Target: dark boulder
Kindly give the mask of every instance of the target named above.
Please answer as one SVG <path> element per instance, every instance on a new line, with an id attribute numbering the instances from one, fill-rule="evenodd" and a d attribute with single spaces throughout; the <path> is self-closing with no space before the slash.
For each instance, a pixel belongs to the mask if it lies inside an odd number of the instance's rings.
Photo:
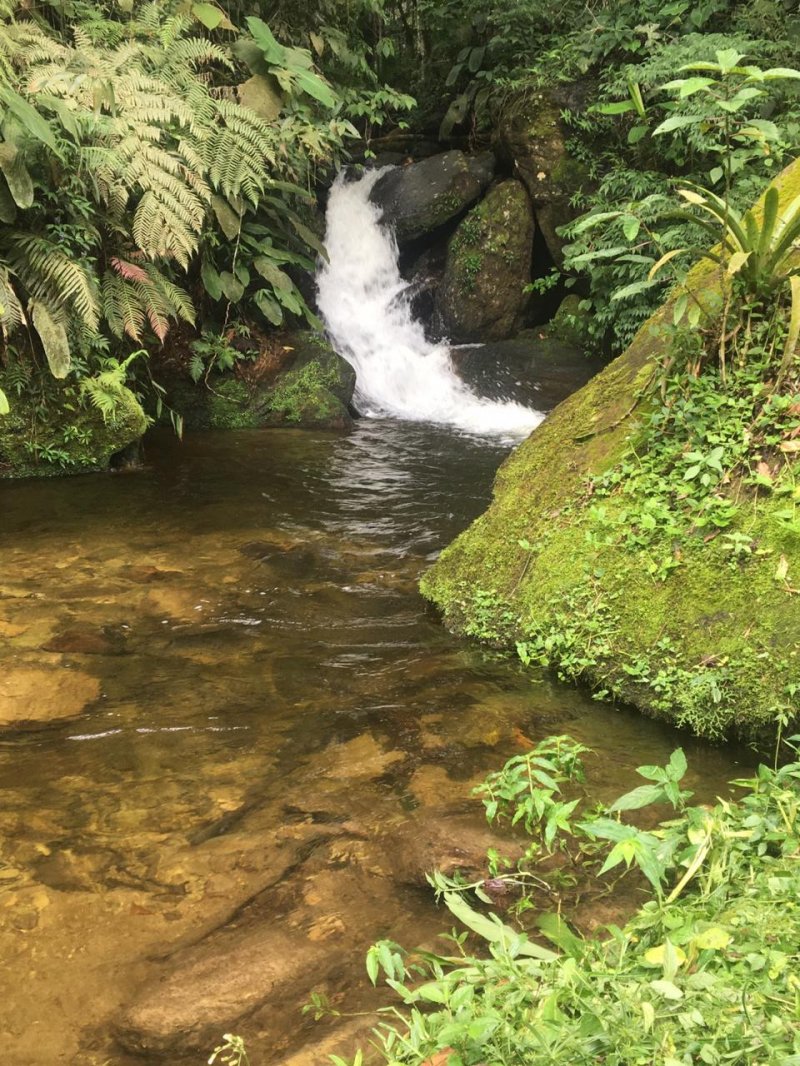
<path id="1" fill-rule="evenodd" d="M 532 208 L 524 186 L 516 180 L 508 180 L 492 188 L 486 196 L 462 221 L 449 243 L 445 276 L 437 294 L 436 307 L 436 325 L 451 341 L 464 342 L 503 339 L 512 335 L 519 326 L 528 300 L 525 287 L 530 280 L 534 227 Z"/>
<path id="2" fill-rule="evenodd" d="M 378 179 L 371 193 L 371 201 L 383 209 L 383 221 L 393 227 L 399 243 L 411 241 L 431 232 L 460 215 L 477 200 L 492 178 L 494 171 L 494 157 L 490 152 L 472 157 L 455 150 L 426 158 L 420 162 L 389 170 Z"/>

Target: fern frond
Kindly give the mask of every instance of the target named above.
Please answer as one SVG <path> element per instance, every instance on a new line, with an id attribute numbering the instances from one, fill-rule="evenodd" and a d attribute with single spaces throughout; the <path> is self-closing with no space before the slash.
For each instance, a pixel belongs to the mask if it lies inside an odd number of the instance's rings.
<path id="1" fill-rule="evenodd" d="M 133 284 L 126 282 L 122 277 L 106 271 L 102 280 L 102 299 L 104 316 L 114 335 L 120 338 L 126 334 L 139 343 L 145 322 L 145 317 L 139 296 Z"/>
<path id="2" fill-rule="evenodd" d="M 76 262 L 55 244 L 40 235 L 16 231 L 8 237 L 9 250 L 8 263 L 20 279 L 31 297 L 46 303 L 55 309 L 64 308 L 75 314 L 90 330 L 96 330 L 98 323 L 98 307 L 95 281 L 82 264 Z"/>

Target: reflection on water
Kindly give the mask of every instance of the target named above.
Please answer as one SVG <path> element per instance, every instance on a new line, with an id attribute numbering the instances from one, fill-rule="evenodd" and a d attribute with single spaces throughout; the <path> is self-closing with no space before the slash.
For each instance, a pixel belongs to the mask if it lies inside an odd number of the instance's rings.
<path id="1" fill-rule="evenodd" d="M 101 691 L 84 712 L 44 729 L 0 733 L 0 945 L 6 965 L 0 984 L 0 1025 L 9 1059 L 19 1064 L 126 1062 L 131 1049 L 153 1062 L 208 1045 L 196 1012 L 221 1029 L 236 1011 L 198 978 L 199 966 L 225 975 L 247 1017 L 239 1026 L 262 1063 L 320 1061 L 301 1047 L 315 1032 L 297 1011 L 313 986 L 360 1003 L 363 947 L 379 935 L 421 941 L 447 923 L 422 889 L 424 869 L 463 836 L 484 832 L 469 790 L 474 781 L 515 752 L 515 736 L 567 731 L 602 753 L 595 766 L 598 794 L 608 797 L 628 787 L 635 765 L 663 760 L 677 741 L 669 730 L 631 714 L 608 708 L 448 635 L 418 597 L 415 581 L 436 552 L 484 508 L 501 447 L 410 423 L 362 422 L 350 437 L 284 431 L 204 436 L 181 445 L 164 435 L 151 442 L 148 469 L 137 474 L 0 487 L 0 646 L 5 674 L 40 668 L 88 677 Z M 734 772 L 734 753 L 687 743 L 694 788 L 712 796 Z M 280 974 L 263 977 L 282 958 Z"/>

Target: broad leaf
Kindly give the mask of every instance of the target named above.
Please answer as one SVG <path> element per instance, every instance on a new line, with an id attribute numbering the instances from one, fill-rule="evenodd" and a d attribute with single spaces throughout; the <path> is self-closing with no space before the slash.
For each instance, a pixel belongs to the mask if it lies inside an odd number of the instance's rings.
<path id="1" fill-rule="evenodd" d="M 45 305 L 37 301 L 32 305 L 32 318 L 33 324 L 41 340 L 52 375 L 59 380 L 65 378 L 69 372 L 71 364 L 71 354 L 67 334 L 63 324 L 53 317 Z"/>

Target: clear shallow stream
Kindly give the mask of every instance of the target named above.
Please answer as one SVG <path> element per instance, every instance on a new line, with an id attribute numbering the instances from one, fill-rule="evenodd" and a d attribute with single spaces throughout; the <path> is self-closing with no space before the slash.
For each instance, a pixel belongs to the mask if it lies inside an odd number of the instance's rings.
<path id="1" fill-rule="evenodd" d="M 0 485 L 0 653 L 3 671 L 30 666 L 67 669 L 98 679 L 100 694 L 80 717 L 45 729 L 0 733 L 0 1027 L 5 1055 L 17 1066 L 207 1060 L 206 1036 L 191 1037 L 193 1011 L 220 1032 L 228 1027 L 218 985 L 248 1010 L 237 1028 L 248 1040 L 253 1065 L 318 1063 L 336 1046 L 336 1029 L 301 1018 L 298 1007 L 319 987 L 345 1010 L 370 1005 L 362 959 L 366 944 L 383 935 L 418 944 L 451 925 L 424 889 L 423 871 L 431 862 L 468 861 L 483 840 L 481 808 L 468 794 L 475 781 L 519 750 L 520 739 L 567 731 L 599 752 L 591 768 L 598 796 L 610 797 L 630 787 L 635 765 L 661 761 L 683 741 L 697 793 L 712 798 L 738 770 L 738 751 L 705 747 L 626 711 L 615 710 L 447 634 L 416 592 L 417 579 L 434 555 L 484 508 L 505 447 L 410 423 L 361 421 L 351 436 L 280 431 L 198 436 L 181 444 L 165 434 L 149 442 L 147 469 L 127 475 Z M 253 989 L 268 972 L 268 995 Z"/>

